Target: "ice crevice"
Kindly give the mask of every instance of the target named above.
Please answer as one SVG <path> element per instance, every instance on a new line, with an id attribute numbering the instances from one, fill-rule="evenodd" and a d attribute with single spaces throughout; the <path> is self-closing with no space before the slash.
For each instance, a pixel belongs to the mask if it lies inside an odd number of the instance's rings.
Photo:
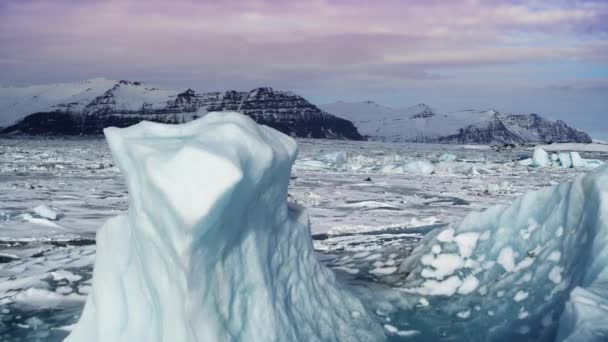
<path id="1" fill-rule="evenodd" d="M 608 291 L 608 167 L 601 167 L 574 181 L 524 195 L 508 206 L 497 206 L 481 213 L 471 213 L 461 222 L 427 233 L 408 259 L 391 267 L 390 272 L 405 277 L 399 288 L 355 287 L 341 283 L 332 272 L 317 261 L 312 245 L 308 215 L 303 207 L 287 203 L 287 186 L 298 147 L 293 139 L 237 113 L 213 113 L 183 125 L 167 125 L 145 122 L 123 129 L 109 128 L 104 131 L 116 163 L 125 176 L 129 192 L 129 214 L 111 219 L 97 232 L 97 251 L 92 286 L 82 316 L 66 341 L 362 341 L 403 340 L 429 341 L 452 340 L 507 341 L 601 341 L 607 337 Z"/>

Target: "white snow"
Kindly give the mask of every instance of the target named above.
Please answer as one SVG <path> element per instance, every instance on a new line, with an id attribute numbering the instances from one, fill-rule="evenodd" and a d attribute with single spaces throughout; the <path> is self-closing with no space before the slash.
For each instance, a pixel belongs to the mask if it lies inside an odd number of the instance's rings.
<path id="1" fill-rule="evenodd" d="M 80 82 L 57 84 L 39 85 L 24 87 L 2 87 L 0 90 L 0 127 L 9 125 L 26 115 L 38 112 L 54 110 L 56 105 L 64 103 L 78 103 L 73 109 L 82 109 L 96 97 L 101 95 L 113 86 L 118 81 L 101 78 L 97 78 Z"/>
<path id="2" fill-rule="evenodd" d="M 460 255 L 464 258 L 467 258 L 471 256 L 479 238 L 480 234 L 475 232 L 470 232 L 466 233 L 457 234 L 454 238 L 454 242 L 456 242 L 459 248 Z"/>
<path id="3" fill-rule="evenodd" d="M 462 285 L 459 287 L 458 292 L 459 294 L 466 295 L 471 293 L 476 290 L 479 284 L 479 280 L 474 276 L 472 275 L 468 275 L 463 281 Z"/>
<path id="4" fill-rule="evenodd" d="M 430 268 L 426 268 L 421 272 L 421 276 L 425 278 L 431 278 L 442 279 L 449 275 L 453 274 L 457 270 L 463 267 L 464 263 L 463 259 L 459 255 L 455 254 L 441 254 L 437 255 L 431 254 L 427 254 L 421 260 L 422 264 L 426 266 L 430 266 Z"/>
<path id="5" fill-rule="evenodd" d="M 465 110 L 446 113 L 440 113 L 425 104 L 419 104 L 411 107 L 394 109 L 371 101 L 353 102 L 339 102 L 323 105 L 319 107 L 330 113 L 349 120 L 354 123 L 360 133 L 369 137 L 374 140 L 390 142 L 407 141 L 420 141 L 457 134 L 460 129 L 470 126 L 484 128 L 490 124 L 495 111 L 489 110 L 478 111 L 474 110 Z"/>
<path id="6" fill-rule="evenodd" d="M 442 307 L 433 307 L 446 313 L 466 312 L 471 306 L 471 298 L 477 297 L 477 292 L 468 292 L 472 287 L 483 289 L 484 297 L 475 299 L 482 300 L 489 307 L 501 309 L 482 320 L 477 326 L 487 330 L 476 337 L 481 340 L 509 340 L 508 334 L 500 335 L 494 327 L 530 336 L 533 327 L 543 326 L 542 334 L 558 331 L 557 341 L 603 341 L 608 336 L 605 327 L 608 310 L 608 292 L 605 285 L 608 281 L 608 167 L 601 167 L 586 175 L 562 184 L 526 194 L 518 198 L 510 206 L 497 206 L 480 213 L 471 213 L 461 222 L 440 231 L 427 234 L 408 259 L 402 261 L 401 270 L 409 274 L 402 291 L 427 296 L 449 296 L 464 291 L 468 296 L 454 296 Z M 446 280 L 424 279 L 429 272 L 429 264 L 435 261 L 432 247 L 442 243 L 442 253 L 446 253 L 446 244 L 454 244 L 455 237 L 466 232 L 481 232 L 492 231 L 490 240 L 479 239 L 471 257 L 482 256 L 489 267 L 465 265 Z M 564 310 L 557 324 L 544 324 L 548 313 Z M 503 298 L 512 298 L 513 305 L 503 306 Z M 526 320 L 526 326 L 516 323 L 522 319 Z M 521 231 L 527 232 L 526 238 L 522 238 Z M 466 326 L 467 332 L 474 327 Z"/>
<path id="7" fill-rule="evenodd" d="M 498 256 L 497 261 L 504 269 L 505 271 L 510 272 L 514 270 L 515 269 L 514 252 L 512 248 L 508 246 L 503 248 L 500 252 Z"/>
<path id="8" fill-rule="evenodd" d="M 519 290 L 512 299 L 516 302 L 520 302 L 528 298 L 528 293 L 522 290 Z"/>

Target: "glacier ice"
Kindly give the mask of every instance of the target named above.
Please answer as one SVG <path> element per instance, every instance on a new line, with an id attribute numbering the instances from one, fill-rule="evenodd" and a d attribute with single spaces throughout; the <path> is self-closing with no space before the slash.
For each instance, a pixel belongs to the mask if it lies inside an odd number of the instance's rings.
<path id="1" fill-rule="evenodd" d="M 438 161 L 443 162 L 453 162 L 457 160 L 457 156 L 453 154 L 448 153 L 444 153 L 439 157 Z"/>
<path id="2" fill-rule="evenodd" d="M 347 341 L 373 341 L 384 334 L 381 324 L 371 319 L 361 301 L 347 288 L 337 285 L 334 274 L 317 262 L 312 245 L 307 214 L 301 207 L 287 204 L 287 186 L 297 149 L 295 141 L 238 113 L 213 113 L 192 122 L 175 126 L 144 122 L 125 129 L 107 128 L 105 133 L 116 162 L 126 178 L 130 196 L 128 215 L 109 220 L 97 233 L 97 253 L 93 278 L 93 288 L 87 300 L 82 317 L 66 341 Z"/>
<path id="3" fill-rule="evenodd" d="M 418 174 L 422 174 L 427 175 L 433 173 L 433 172 L 435 168 L 430 162 L 422 160 L 418 160 L 420 161 L 414 161 L 407 163 L 403 165 L 403 169 L 407 172 Z"/>
<path id="4" fill-rule="evenodd" d="M 573 151 L 571 152 L 567 152 L 553 153 L 550 155 L 540 147 L 536 147 L 534 151 L 533 157 L 521 160 L 518 163 L 523 166 L 546 167 L 550 166 L 566 168 L 585 168 L 592 169 L 597 167 L 603 165 L 603 161 L 592 159 L 583 159 L 578 152 Z"/>
<path id="5" fill-rule="evenodd" d="M 574 167 L 584 167 L 586 166 L 585 161 L 580 155 L 578 152 L 570 152 L 570 156 L 571 166 Z"/>
<path id="6" fill-rule="evenodd" d="M 539 166 L 541 167 L 546 166 L 550 163 L 550 159 L 548 153 L 541 148 L 535 148 L 534 153 L 532 159 L 532 165 L 535 166 Z"/>
<path id="7" fill-rule="evenodd" d="M 60 216 L 56 211 L 45 205 L 39 205 L 32 210 L 33 212 L 43 218 L 51 220 L 57 220 Z"/>
<path id="8" fill-rule="evenodd" d="M 343 151 L 338 151 L 336 152 L 328 153 L 322 156 L 321 157 L 322 160 L 329 162 L 333 164 L 337 170 L 343 170 L 348 161 L 348 155 Z"/>
<path id="9" fill-rule="evenodd" d="M 497 206 L 481 213 L 471 213 L 461 222 L 443 230 L 431 232 L 423 238 L 411 256 L 402 263 L 399 271 L 409 274 L 401 291 L 424 296 L 434 310 L 431 315 L 463 322 L 439 330 L 440 321 L 419 309 L 401 312 L 400 316 L 417 323 L 421 336 L 441 340 L 442 333 L 457 340 L 509 341 L 514 340 L 549 341 L 605 341 L 608 337 L 607 319 L 608 301 L 608 167 L 601 167 L 574 181 L 527 194 L 519 198 L 510 206 Z M 437 263 L 443 257 L 445 262 Z M 469 312 L 464 318 L 462 312 Z"/>
<path id="10" fill-rule="evenodd" d="M 376 267 L 369 272 L 402 278 L 402 282 L 391 288 L 366 284 L 362 287 L 344 283 L 316 260 L 311 241 L 309 223 L 305 209 L 287 203 L 287 187 L 297 148 L 293 139 L 235 113 L 212 113 L 182 126 L 143 123 L 124 129 L 107 129 L 105 133 L 117 164 L 126 178 L 130 194 L 128 215 L 109 220 L 98 232 L 93 285 L 81 318 L 67 341 L 396 341 L 409 339 L 419 341 L 553 341 L 596 341 L 607 340 L 608 289 L 608 167 L 601 167 L 573 181 L 524 195 L 508 206 L 497 206 L 480 213 L 472 213 L 459 223 L 429 232 L 409 257 L 399 264 Z"/>

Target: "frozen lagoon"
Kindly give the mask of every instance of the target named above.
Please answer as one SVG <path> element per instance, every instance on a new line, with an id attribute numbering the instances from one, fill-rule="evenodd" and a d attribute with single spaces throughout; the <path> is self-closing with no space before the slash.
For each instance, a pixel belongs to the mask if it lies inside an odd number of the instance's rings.
<path id="1" fill-rule="evenodd" d="M 432 229 L 459 220 L 471 211 L 478 211 L 497 203 L 510 203 L 518 194 L 569 180 L 589 170 L 572 169 L 533 168 L 517 165 L 516 160 L 532 154 L 526 149 L 500 151 L 472 149 L 455 146 L 401 145 L 300 140 L 301 151 L 289 183 L 290 199 L 309 208 L 316 248 L 324 263 L 338 272 L 340 280 L 359 286 L 403 287 L 405 274 L 393 271 L 392 265 L 401 264 L 421 236 Z M 114 166 L 103 141 L 25 140 L 3 140 L 2 149 L 2 225 L 3 261 L 1 271 L 3 340 L 20 340 L 37 336 L 58 340 L 67 334 L 65 326 L 77 321 L 85 296 L 90 290 L 91 265 L 94 259 L 93 234 L 103 221 L 126 210 L 127 194 L 121 175 Z M 401 172 L 399 166 L 417 160 L 435 161 L 433 174 Z M 59 220 L 50 220 L 38 216 L 32 209 L 44 203 L 63 215 Z M 384 328 L 389 336 L 404 338 L 414 330 L 386 321 Z M 349 160 L 341 165 L 328 160 L 327 153 L 345 152 Z M 603 152 L 582 153 L 584 158 L 605 159 Z M 464 310 L 455 313 L 455 319 L 466 319 L 475 313 Z M 456 161 L 439 161 L 447 153 L 457 156 Z M 387 312 L 379 309 L 379 315 L 391 319 Z M 400 317 L 398 322 L 406 322 L 406 317 Z"/>

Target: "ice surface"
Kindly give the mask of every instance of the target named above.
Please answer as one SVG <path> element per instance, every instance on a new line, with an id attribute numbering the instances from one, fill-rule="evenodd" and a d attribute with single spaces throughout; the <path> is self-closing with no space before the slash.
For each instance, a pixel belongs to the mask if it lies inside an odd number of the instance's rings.
<path id="1" fill-rule="evenodd" d="M 531 156 L 532 150 L 525 146 L 504 150 L 495 150 L 487 146 L 472 146 L 341 141 L 298 139 L 299 152 L 289 184 L 289 200 L 306 206 L 310 213 L 314 247 L 321 263 L 332 269 L 342 284 L 373 289 L 371 297 L 362 293 L 360 297 L 363 303 L 378 310 L 377 319 L 396 328 L 398 332 L 392 333 L 385 329 L 388 339 L 405 340 L 408 333 L 417 334 L 409 340 L 439 339 L 466 340 L 463 331 L 478 332 L 480 326 L 467 324 L 481 312 L 494 317 L 502 311 L 485 304 L 487 298 L 467 308 L 444 312 L 444 306 L 472 289 L 476 278 L 478 285 L 466 296 L 491 295 L 475 274 L 459 277 L 462 282 L 451 297 L 410 294 L 401 292 L 408 273 L 398 269 L 423 235 L 435 228 L 462 220 L 469 212 L 481 211 L 496 204 L 508 204 L 521 194 L 555 184 L 567 182 L 589 172 L 589 168 L 533 167 L 520 166 L 516 161 Z M 122 174 L 114 164 L 105 141 L 97 139 L 64 139 L 0 138 L 0 298 L 0 340 L 8 342 L 37 340 L 57 342 L 62 340 L 81 314 L 86 294 L 91 292 L 91 278 L 95 256 L 94 234 L 107 218 L 127 212 L 128 196 Z M 400 165 L 417 160 L 430 160 L 436 170 L 431 174 L 381 173 L 382 165 Z M 608 156 L 593 145 L 559 146 L 553 144 L 542 147 L 547 151 L 579 151 L 587 164 L 591 159 L 606 160 Z M 597 309 L 604 305 L 588 292 L 576 301 L 576 314 L 601 321 Z M 478 251 L 481 242 L 494 239 L 487 230 L 480 234 L 471 258 L 485 267 L 503 268 L 493 260 L 482 262 L 484 255 Z M 58 221 L 43 219 L 31 209 L 42 203 L 65 215 Z M 434 245 L 426 253 L 447 253 L 461 255 L 455 233 L 449 245 Z M 344 168 L 339 170 L 321 157 L 333 152 L 345 152 L 348 160 Z M 533 259 L 519 264 L 516 256 L 513 263 L 520 266 L 518 281 L 528 284 L 535 276 L 525 268 Z M 506 291 L 493 293 L 507 305 L 525 305 L 529 298 L 515 303 L 515 293 Z M 533 239 L 540 228 L 533 224 L 528 224 L 518 232 L 520 239 Z M 549 315 L 542 318 L 541 325 L 558 325 L 559 317 Z M 52 300 L 38 300 L 31 288 L 43 290 Z M 563 261 L 560 250 L 548 254 L 546 261 Z M 555 236 L 566 238 L 570 234 L 568 226 L 555 230 Z M 442 162 L 438 159 L 446 153 L 459 156 L 454 162 Z M 527 308 L 512 315 L 518 318 L 528 312 L 522 323 L 534 315 Z M 24 220 L 26 216 L 62 226 L 51 226 Z M 530 335 L 517 335 L 516 340 L 540 340 Z M 367 315 L 366 312 L 350 312 L 351 316 Z M 317 167 L 304 168 L 304 164 L 315 162 Z M 456 314 L 468 312 L 466 320 Z M 543 281 L 553 284 L 547 274 Z M 437 312 L 437 320 L 429 319 Z M 541 340 L 553 340 L 552 335 Z"/>
<path id="2" fill-rule="evenodd" d="M 451 312 L 458 317 L 467 319 L 467 331 L 452 330 L 448 335 L 466 337 L 478 340 L 506 341 L 516 339 L 530 340 L 605 341 L 608 337 L 606 326 L 608 269 L 608 167 L 602 167 L 587 175 L 570 182 L 524 195 L 508 207 L 498 206 L 481 213 L 472 213 L 460 223 L 444 230 L 428 233 L 410 258 L 401 263 L 400 270 L 409 273 L 403 291 L 439 297 L 452 297 L 447 301 L 438 299 L 430 304 L 442 302 L 444 306 L 435 310 L 446 316 Z M 422 335 L 431 338 L 438 332 L 431 327 L 427 330 L 419 326 Z M 434 325 L 431 318 L 421 317 L 421 321 Z M 481 310 L 467 311 L 479 305 Z M 459 241 L 457 237 L 472 234 Z M 464 241 L 467 254 L 462 254 Z M 422 311 L 411 315 L 425 315 Z M 502 298 L 513 298 L 511 303 Z M 480 331 L 473 332 L 478 324 Z M 460 249 L 460 256 L 453 254 Z"/>
<path id="3" fill-rule="evenodd" d="M 144 122 L 126 129 L 106 129 L 105 133 L 118 166 L 126 177 L 130 195 L 128 215 L 110 219 L 97 234 L 97 254 L 93 278 L 93 287 L 80 320 L 66 341 L 313 341 L 376 340 L 385 333 L 379 323 L 371 319 L 362 303 L 347 288 L 338 286 L 333 273 L 320 265 L 313 252 L 307 214 L 300 206 L 287 206 L 287 187 L 297 148 L 294 140 L 268 127 L 256 125 L 251 119 L 236 113 L 211 114 L 179 127 Z"/>

